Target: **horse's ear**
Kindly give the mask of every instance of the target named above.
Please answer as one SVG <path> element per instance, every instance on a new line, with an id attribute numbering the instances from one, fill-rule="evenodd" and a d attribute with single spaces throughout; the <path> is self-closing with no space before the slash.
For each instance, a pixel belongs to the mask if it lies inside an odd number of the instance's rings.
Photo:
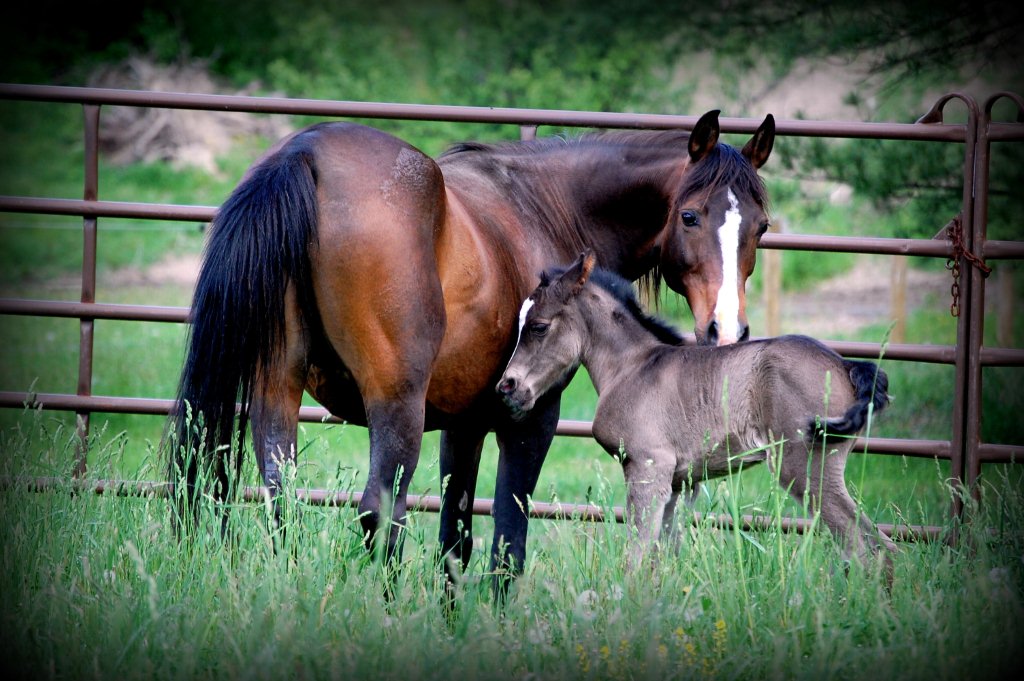
<path id="1" fill-rule="evenodd" d="M 700 117 L 689 137 L 688 150 L 691 161 L 695 163 L 701 160 L 717 145 L 720 132 L 720 127 L 718 119 L 721 110 L 711 110 Z"/>
<path id="2" fill-rule="evenodd" d="M 747 158 L 755 169 L 762 167 L 768 159 L 773 147 L 775 135 L 775 123 L 773 115 L 769 113 L 753 136 L 743 148 L 741 154 Z"/>

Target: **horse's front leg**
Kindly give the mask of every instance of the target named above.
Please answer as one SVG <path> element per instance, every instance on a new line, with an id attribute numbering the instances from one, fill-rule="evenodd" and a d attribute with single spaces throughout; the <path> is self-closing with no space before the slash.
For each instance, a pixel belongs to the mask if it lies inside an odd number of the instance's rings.
<path id="1" fill-rule="evenodd" d="M 499 452 L 494 504 L 492 511 L 495 527 L 489 568 L 494 575 L 494 596 L 499 602 L 504 600 L 512 580 L 523 572 L 528 524 L 528 502 L 534 492 L 539 475 L 556 430 L 560 411 L 561 390 L 556 389 L 550 392 L 536 405 L 527 418 L 518 422 L 504 421 L 496 430 Z"/>
<path id="2" fill-rule="evenodd" d="M 468 426 L 450 429 L 442 433 L 440 447 L 440 467 L 442 498 L 439 525 L 439 540 L 441 556 L 449 596 L 460 575 L 468 566 L 473 546 L 472 526 L 476 484 L 483 444 L 488 428 Z"/>

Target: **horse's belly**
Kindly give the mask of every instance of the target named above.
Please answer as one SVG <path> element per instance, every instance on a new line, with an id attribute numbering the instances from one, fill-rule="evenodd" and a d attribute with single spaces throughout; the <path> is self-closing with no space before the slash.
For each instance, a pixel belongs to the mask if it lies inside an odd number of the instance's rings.
<path id="1" fill-rule="evenodd" d="M 446 414 L 458 414 L 467 410 L 482 399 L 493 395 L 508 334 L 508 328 L 500 328 L 495 321 L 492 328 L 481 328 L 478 324 L 474 330 L 454 327 L 450 324 L 432 372 L 427 394 L 427 403 Z"/>
<path id="2" fill-rule="evenodd" d="M 365 426 L 367 422 L 365 407 L 357 386 L 350 372 L 341 365 L 327 369 L 317 365 L 310 365 L 307 377 L 306 390 L 333 415 L 350 423 Z"/>

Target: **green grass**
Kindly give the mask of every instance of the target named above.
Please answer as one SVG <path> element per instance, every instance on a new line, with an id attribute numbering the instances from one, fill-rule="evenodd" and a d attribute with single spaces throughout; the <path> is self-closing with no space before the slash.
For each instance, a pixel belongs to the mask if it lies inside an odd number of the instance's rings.
<path id="1" fill-rule="evenodd" d="M 125 679 L 411 677 L 426 679 L 526 678 L 913 679 L 1003 679 L 1019 667 L 1024 506 L 1019 487 L 995 480 L 961 550 L 936 543 L 901 544 L 891 595 L 872 568 L 854 564 L 846 575 L 835 544 L 826 533 L 739 532 L 706 526 L 682 530 L 678 549 L 665 548 L 660 560 L 631 574 L 624 564 L 626 528 L 610 523 L 534 521 L 526 570 L 500 614 L 490 606 L 484 551 L 477 550 L 461 594 L 459 615 L 449 626 L 440 609 L 441 589 L 433 557 L 436 515 L 412 513 L 393 604 L 384 603 L 382 569 L 365 555 L 354 510 L 286 505 L 286 534 L 275 553 L 265 511 L 257 504 L 233 509 L 234 549 L 224 547 L 214 532 L 200 533 L 193 544 L 179 544 L 168 526 L 166 500 L 31 492 L 16 486 L 0 491 L 3 523 L 0 527 L 0 628 L 5 640 L 5 668 L 16 677 Z M 64 437 L 50 432 L 50 446 L 28 471 L 8 457 L 1 472 L 67 474 Z M 736 515 L 742 477 L 733 477 L 715 489 L 714 511 Z M 102 476 L 121 453 L 112 444 L 97 451 L 94 476 Z M 780 516 L 785 506 L 780 491 L 759 497 L 768 515 Z M 33 446 L 5 431 L 2 451 L 25 451 Z M 615 483 L 595 485 L 595 502 L 607 506 Z M 211 510 L 204 506 L 204 528 L 215 526 Z M 341 487 L 351 484 L 343 473 L 333 483 Z"/>

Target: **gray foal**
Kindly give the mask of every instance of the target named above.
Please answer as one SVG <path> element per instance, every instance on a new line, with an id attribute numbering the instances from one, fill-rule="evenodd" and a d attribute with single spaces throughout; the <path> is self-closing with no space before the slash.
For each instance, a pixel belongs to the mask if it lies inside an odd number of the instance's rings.
<path id="1" fill-rule="evenodd" d="M 568 269 L 550 270 L 521 308 L 519 342 L 497 388 L 515 416 L 523 416 L 550 387 L 560 384 L 583 363 L 599 395 L 593 426 L 595 439 L 613 456 L 620 455 L 627 487 L 627 516 L 643 541 L 634 551 L 630 563 L 636 565 L 646 545 L 672 529 L 674 508 L 681 490 L 692 494 L 701 480 L 721 476 L 738 467 L 766 461 L 777 470 L 780 483 L 802 504 L 806 498 L 844 547 L 844 557 L 864 560 L 881 554 L 887 577 L 891 580 L 891 555 L 896 546 L 858 510 L 845 485 L 844 468 L 856 434 L 863 429 L 872 411 L 879 412 L 888 402 L 886 375 L 872 362 L 846 360 L 813 338 L 793 335 L 720 347 L 684 347 L 679 332 L 642 311 L 627 280 L 595 267 L 594 256 L 587 251 Z"/>

